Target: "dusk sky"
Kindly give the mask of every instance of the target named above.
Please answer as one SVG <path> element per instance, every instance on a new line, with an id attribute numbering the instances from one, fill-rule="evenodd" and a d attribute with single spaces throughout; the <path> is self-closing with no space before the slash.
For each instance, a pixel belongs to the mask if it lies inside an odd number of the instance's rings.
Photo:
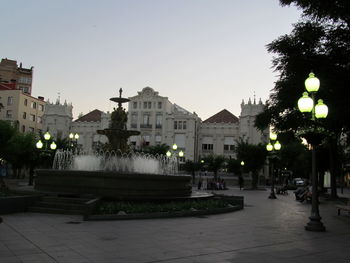
<path id="1" fill-rule="evenodd" d="M 34 67 L 33 96 L 43 96 L 51 101 L 55 101 L 60 93 L 61 102 L 65 100 L 72 103 L 75 119 L 81 111 L 85 114 L 92 110 L 112 111 L 115 104 L 108 99 L 117 96 L 120 86 L 124 91 L 124 97 L 134 96 L 146 86 L 150 86 L 171 101 L 192 112 L 194 111 L 204 120 L 225 108 L 239 117 L 242 98 L 246 101 L 255 94 L 257 99 L 267 100 L 279 73 L 273 71 L 271 62 L 273 55 L 266 52 L 266 45 L 282 35 L 290 33 L 293 24 L 299 20 L 300 11 L 293 7 L 281 7 L 278 0 L 102 0 L 51 0 L 0 0 L 1 5 L 0 28 L 1 33 L 0 50 L 0 57 L 16 60 L 23 63 L 23 67 Z"/>

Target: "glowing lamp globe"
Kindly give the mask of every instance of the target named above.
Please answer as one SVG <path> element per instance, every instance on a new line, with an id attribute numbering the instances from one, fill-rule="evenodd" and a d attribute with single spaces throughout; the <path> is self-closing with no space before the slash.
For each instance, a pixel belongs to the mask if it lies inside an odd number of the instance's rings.
<path id="1" fill-rule="evenodd" d="M 44 135 L 44 139 L 46 140 L 50 140 L 51 136 L 49 133 L 50 132 L 46 132 Z"/>
<path id="2" fill-rule="evenodd" d="M 273 150 L 273 145 L 270 143 L 269 142 L 266 146 L 266 150 L 270 152 L 271 151 Z"/>
<path id="3" fill-rule="evenodd" d="M 315 77 L 314 73 L 310 73 L 308 78 L 305 81 L 305 87 L 308 92 L 317 92 L 320 86 L 320 82 L 318 78 L 316 77 Z"/>
<path id="4" fill-rule="evenodd" d="M 77 141 L 79 138 L 79 134 L 77 132 L 74 136 L 74 137 Z"/>
<path id="5" fill-rule="evenodd" d="M 277 133 L 275 133 L 271 131 L 270 134 L 270 139 L 273 140 L 273 141 L 277 139 Z"/>
<path id="6" fill-rule="evenodd" d="M 184 156 L 184 152 L 182 151 L 179 152 L 179 157 L 183 157 Z"/>
<path id="7" fill-rule="evenodd" d="M 173 144 L 172 148 L 174 151 L 177 150 L 178 147 L 177 144 Z"/>
<path id="8" fill-rule="evenodd" d="M 53 150 L 55 150 L 57 147 L 56 143 L 54 142 L 53 141 L 50 145 L 50 149 Z"/>
<path id="9" fill-rule="evenodd" d="M 315 107 L 315 117 L 318 118 L 326 118 L 328 114 L 328 107 L 324 104 L 322 99 L 320 99 L 319 98 L 318 103 Z"/>
<path id="10" fill-rule="evenodd" d="M 43 146 L 43 144 L 41 140 L 39 140 L 36 144 L 36 148 L 41 149 Z"/>
<path id="11" fill-rule="evenodd" d="M 301 112 L 311 112 L 313 108 L 314 104 L 313 99 L 309 97 L 307 92 L 304 92 L 302 97 L 298 100 L 298 107 Z"/>
<path id="12" fill-rule="evenodd" d="M 70 133 L 69 136 L 70 139 L 73 139 L 74 135 L 73 133 Z"/>
<path id="13" fill-rule="evenodd" d="M 166 154 L 167 157 L 170 157 L 171 156 L 171 152 L 169 151 L 167 151 Z"/>
<path id="14" fill-rule="evenodd" d="M 281 149 L 281 143 L 280 145 L 279 141 L 275 141 L 277 142 L 274 144 L 274 149 L 278 151 L 279 150 Z"/>
<path id="15" fill-rule="evenodd" d="M 242 165 L 240 166 L 242 166 L 246 165 L 245 164 L 244 160 L 243 162 L 242 160 L 240 164 Z"/>

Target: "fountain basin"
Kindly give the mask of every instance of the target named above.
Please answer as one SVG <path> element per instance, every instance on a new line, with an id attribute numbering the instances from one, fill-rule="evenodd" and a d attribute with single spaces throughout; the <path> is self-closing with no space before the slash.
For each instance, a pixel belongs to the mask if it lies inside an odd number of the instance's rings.
<path id="1" fill-rule="evenodd" d="M 85 194 L 108 198 L 123 200 L 146 200 L 169 199 L 188 197 L 191 195 L 191 175 L 167 175 L 145 174 L 135 174 L 121 173 L 110 171 L 93 171 L 71 170 L 62 170 L 40 169 L 36 170 L 35 189 L 42 192 L 49 192 L 70 194 L 85 195 Z"/>

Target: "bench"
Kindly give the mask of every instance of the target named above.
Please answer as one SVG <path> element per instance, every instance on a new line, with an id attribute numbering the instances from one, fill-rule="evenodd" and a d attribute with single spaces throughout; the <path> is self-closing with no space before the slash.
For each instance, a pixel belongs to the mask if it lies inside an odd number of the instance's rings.
<path id="1" fill-rule="evenodd" d="M 342 210 L 350 212 L 350 204 L 349 201 L 347 205 L 337 205 L 336 207 L 338 210 L 338 216 L 340 215 L 340 211 Z"/>

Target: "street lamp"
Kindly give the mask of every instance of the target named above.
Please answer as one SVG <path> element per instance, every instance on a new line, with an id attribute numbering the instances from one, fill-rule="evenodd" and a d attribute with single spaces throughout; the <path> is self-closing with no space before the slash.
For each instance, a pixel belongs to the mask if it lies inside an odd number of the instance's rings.
<path id="1" fill-rule="evenodd" d="M 75 151 L 76 147 L 77 147 L 77 143 L 79 138 L 79 134 L 77 133 L 73 134 L 75 133 L 70 133 L 69 136 L 69 146 L 68 148 L 74 151 Z"/>
<path id="2" fill-rule="evenodd" d="M 305 81 L 305 87 L 307 91 L 311 94 L 311 98 L 309 97 L 307 92 L 304 92 L 302 97 L 298 101 L 298 107 L 301 112 L 311 112 L 311 117 L 313 127 L 313 131 L 315 134 L 315 119 L 322 118 L 326 118 L 328 114 L 328 107 L 324 104 L 322 100 L 318 100 L 318 104 L 314 106 L 315 102 L 315 94 L 318 90 L 320 85 L 319 79 L 315 77 L 314 73 L 310 73 L 308 78 Z M 318 177 L 316 173 L 316 152 L 315 148 L 317 143 L 313 140 L 311 140 L 312 154 L 312 206 L 311 215 L 309 218 L 310 220 L 305 227 L 305 230 L 312 231 L 325 231 L 325 227 L 321 221 L 321 217 L 319 213 L 318 192 Z"/>
<path id="3" fill-rule="evenodd" d="M 270 140 L 268 144 L 266 146 L 267 151 L 272 154 L 270 154 L 271 171 L 272 171 L 271 178 L 271 190 L 270 194 L 268 198 L 271 199 L 276 199 L 277 197 L 276 198 L 274 187 L 275 189 L 274 182 L 275 184 L 274 169 L 274 162 L 277 157 L 276 154 L 281 148 L 281 144 L 277 140 L 277 134 L 273 132 L 270 132 Z"/>
<path id="4" fill-rule="evenodd" d="M 44 150 L 49 150 L 48 147 L 52 150 L 55 150 L 57 147 L 56 143 L 53 140 L 52 143 L 51 142 L 50 146 L 48 146 L 48 142 L 51 138 L 51 136 L 49 132 L 46 132 L 44 135 L 45 145 L 39 138 L 39 140 L 36 144 L 36 148 L 41 150 L 44 147 L 43 151 Z"/>
<path id="5" fill-rule="evenodd" d="M 184 158 L 184 153 L 181 149 L 178 153 L 177 151 L 178 147 L 176 143 L 174 143 L 171 148 L 172 150 L 173 151 L 168 150 L 166 153 L 166 155 L 169 159 L 172 155 L 176 158 L 177 168 L 179 168 L 179 162 L 178 157 L 182 158 L 183 156 Z"/>

